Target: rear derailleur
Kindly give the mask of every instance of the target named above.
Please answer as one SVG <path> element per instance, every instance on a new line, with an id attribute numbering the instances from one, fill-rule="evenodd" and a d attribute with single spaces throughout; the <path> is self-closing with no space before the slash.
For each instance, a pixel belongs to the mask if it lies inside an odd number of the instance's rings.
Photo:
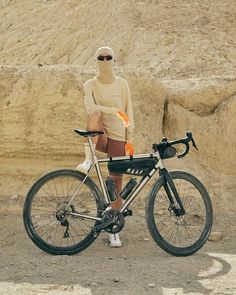
<path id="1" fill-rule="evenodd" d="M 67 227 L 66 228 L 66 229 L 64 233 L 63 238 L 68 238 L 70 236 L 69 233 L 69 223 L 67 219 L 66 220 L 67 213 L 65 209 L 66 203 L 65 204 L 61 204 L 57 209 L 58 209 L 56 213 L 56 217 L 59 222 L 60 222 L 61 226 Z"/>

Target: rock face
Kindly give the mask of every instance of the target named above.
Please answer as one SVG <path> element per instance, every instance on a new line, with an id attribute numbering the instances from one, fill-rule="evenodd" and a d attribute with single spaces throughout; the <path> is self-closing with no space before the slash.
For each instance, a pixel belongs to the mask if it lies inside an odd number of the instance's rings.
<path id="1" fill-rule="evenodd" d="M 198 153 L 191 150 L 191 157 L 198 167 L 233 176 L 236 172 L 235 152 L 236 142 L 235 123 L 236 101 L 235 42 L 234 37 L 236 33 L 235 2 L 230 0 L 194 1 L 147 1 L 125 0 L 108 1 L 104 10 L 104 0 L 91 1 L 32 1 L 28 0 L 16 1 L 0 1 L 0 176 L 1 194 L 10 196 L 18 194 L 23 195 L 31 183 L 40 175 L 50 170 L 62 167 L 75 167 L 83 157 L 83 141 L 73 132 L 73 128 L 86 128 L 86 115 L 83 103 L 83 82 L 94 75 L 94 53 L 97 47 L 104 45 L 112 46 L 116 54 L 116 73 L 127 79 L 130 85 L 133 103 L 135 126 L 135 144 L 136 152 L 147 152 L 151 150 L 152 143 L 160 141 L 163 135 L 171 139 L 184 136 L 187 130 L 192 130 L 199 149 Z"/>
<path id="2" fill-rule="evenodd" d="M 218 170 L 219 173 L 230 174 L 235 174 L 236 168 L 235 156 L 236 148 L 236 81 L 235 77 L 211 77 L 213 78 L 195 79 L 191 79 L 179 81 L 162 81 L 167 87 L 169 91 L 164 124 L 164 130 L 172 137 L 177 137 L 187 129 L 192 131 L 198 144 L 199 152 L 195 154 L 199 161 L 206 167 Z"/>
<path id="3" fill-rule="evenodd" d="M 84 158 L 84 142 L 73 132 L 74 128 L 86 128 L 86 114 L 83 103 L 83 82 L 93 76 L 94 72 L 85 72 L 78 67 L 60 66 L 48 66 L 46 67 L 2 67 L 0 73 L 1 106 L 0 121 L 1 126 L 0 133 L 1 181 L 1 194 L 24 193 L 31 181 L 49 170 L 61 167 L 73 167 Z M 133 101 L 135 128 L 135 142 L 136 152 L 151 152 L 152 143 L 160 141 L 164 135 L 171 139 L 184 136 L 186 130 L 192 130 L 199 148 L 199 153 L 192 152 L 191 156 L 204 166 L 210 169 L 217 169 L 223 173 L 234 174 L 236 166 L 234 159 L 236 142 L 235 130 L 236 90 L 236 81 L 233 77 L 175 81 L 157 81 L 149 73 L 125 71 L 117 73 L 128 79 L 131 90 Z"/>
<path id="4" fill-rule="evenodd" d="M 0 85 L 1 92 L 0 137 L 0 154 L 2 166 L 1 177 L 2 194 L 9 194 L 9 188 L 21 192 L 27 188 L 22 185 L 23 180 L 27 182 L 50 169 L 67 166 L 74 167 L 84 158 L 84 141 L 73 132 L 74 127 L 84 129 L 86 125 L 86 114 L 83 102 L 83 82 L 93 76 L 93 72 L 87 73 L 77 67 L 59 66 L 50 66 L 48 67 L 2 67 Z M 121 75 L 128 79 L 132 90 L 133 106 L 135 114 L 134 118 L 136 127 L 135 144 L 137 152 L 151 151 L 152 143 L 162 138 L 163 107 L 167 92 L 160 82 L 154 80 L 151 76 L 140 73 L 126 72 Z"/>

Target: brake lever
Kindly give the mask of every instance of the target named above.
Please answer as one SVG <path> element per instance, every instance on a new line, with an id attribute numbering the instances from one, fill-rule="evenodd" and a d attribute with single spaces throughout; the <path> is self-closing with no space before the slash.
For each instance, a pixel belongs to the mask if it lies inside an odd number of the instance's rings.
<path id="1" fill-rule="evenodd" d="M 188 131 L 186 134 L 187 138 L 188 136 L 189 141 L 191 141 L 193 146 L 197 151 L 198 149 L 194 140 L 193 135 L 192 137 L 192 132 Z"/>
<path id="2" fill-rule="evenodd" d="M 198 149 L 194 140 L 193 137 L 191 139 L 193 146 L 197 151 Z"/>

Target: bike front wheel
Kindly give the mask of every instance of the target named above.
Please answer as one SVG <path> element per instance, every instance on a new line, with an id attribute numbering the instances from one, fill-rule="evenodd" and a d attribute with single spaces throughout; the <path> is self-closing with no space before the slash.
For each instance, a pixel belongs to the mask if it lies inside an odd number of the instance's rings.
<path id="1" fill-rule="evenodd" d="M 64 169 L 51 172 L 45 175 L 36 181 L 27 194 L 23 211 L 23 218 L 26 231 L 33 242 L 41 249 L 51 254 L 58 255 L 71 255 L 80 252 L 89 246 L 97 237 L 93 230 L 94 226 L 99 223 L 97 217 L 100 217 L 103 210 L 104 209 L 100 192 L 94 182 L 88 176 L 85 180 L 85 174 L 75 170 Z M 78 217 L 72 213 L 78 213 L 86 216 L 90 218 Z M 71 203 L 71 197 L 73 200 Z"/>
<path id="2" fill-rule="evenodd" d="M 163 176 L 160 177 L 154 185 L 147 199 L 146 208 L 146 219 L 149 230 L 155 242 L 165 251 L 176 256 L 187 256 L 192 254 L 199 250 L 205 243 L 211 231 L 213 220 L 213 211 L 211 201 L 207 191 L 201 182 L 197 178 L 190 174 L 182 171 L 174 171 L 169 173 L 173 181 L 183 205 L 185 212 L 182 216 L 178 214 L 178 210 L 173 210 L 174 206 L 171 204 L 164 187 L 165 181 Z"/>

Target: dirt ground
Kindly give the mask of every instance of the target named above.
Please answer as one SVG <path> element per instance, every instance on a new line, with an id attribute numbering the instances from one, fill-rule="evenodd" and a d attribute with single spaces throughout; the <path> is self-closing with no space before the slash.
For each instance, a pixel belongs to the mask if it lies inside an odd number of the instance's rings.
<path id="1" fill-rule="evenodd" d="M 125 226 L 120 235 L 124 246 L 118 249 L 112 249 L 107 244 L 107 233 L 102 233 L 94 243 L 86 250 L 73 256 L 53 256 L 43 252 L 30 241 L 23 227 L 22 212 L 24 197 L 20 197 L 1 198 L 0 235 L 0 294 L 17 294 L 22 295 L 27 294 L 90 294 L 158 294 L 165 295 L 174 294 L 178 295 L 187 294 L 224 294 L 231 295 L 236 294 L 236 285 L 235 281 L 236 269 L 236 250 L 235 246 L 236 238 L 235 213 L 228 214 L 229 201 L 236 191 L 229 178 L 220 182 L 215 177 L 215 183 L 209 175 L 206 183 L 211 195 L 215 212 L 213 232 L 221 232 L 224 237 L 215 241 L 208 241 L 202 249 L 190 257 L 178 258 L 170 255 L 161 250 L 154 242 L 148 232 L 144 212 L 144 200 L 137 199 L 132 207 L 134 213 L 132 217 L 127 217 Z M 225 201 L 218 202 L 223 196 Z M 225 190 L 229 184 L 231 189 Z M 223 195 L 223 191 L 228 193 Z"/>

